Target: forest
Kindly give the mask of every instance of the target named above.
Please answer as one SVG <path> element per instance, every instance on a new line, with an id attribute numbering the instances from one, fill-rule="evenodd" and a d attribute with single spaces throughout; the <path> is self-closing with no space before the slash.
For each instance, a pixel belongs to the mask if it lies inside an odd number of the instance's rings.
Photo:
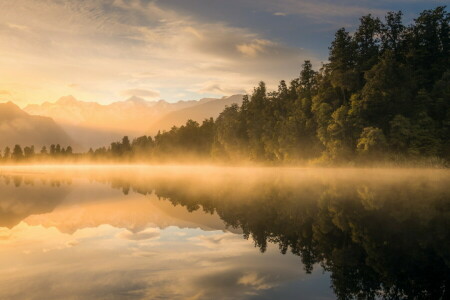
<path id="1" fill-rule="evenodd" d="M 185 125 L 161 132 L 154 136 L 142 136 L 131 140 L 127 137 L 110 145 L 84 153 L 74 154 L 71 147 L 63 148 L 55 144 L 36 153 L 33 146 L 23 148 L 17 144 L 13 149 L 7 148 L 2 153 L 2 161 L 25 161 L 32 158 L 88 159 L 97 160 L 117 159 L 126 161 L 141 160 L 178 160 L 198 158 L 214 161 L 245 161 L 283 163 L 364 163 L 378 161 L 411 161 L 423 159 L 448 164 L 450 157 L 450 17 L 444 5 L 433 9 L 424 11 L 409 25 L 404 24 L 401 11 L 387 13 L 383 21 L 369 14 L 360 18 L 360 25 L 352 34 L 343 27 L 337 31 L 329 49 L 329 59 L 317 71 L 310 61 L 304 61 L 299 76 L 289 82 L 281 80 L 277 91 L 268 91 L 264 82 L 260 82 L 251 95 L 245 95 L 241 107 L 236 104 L 225 108 L 217 119 L 205 119 L 202 124 L 189 120 Z"/>

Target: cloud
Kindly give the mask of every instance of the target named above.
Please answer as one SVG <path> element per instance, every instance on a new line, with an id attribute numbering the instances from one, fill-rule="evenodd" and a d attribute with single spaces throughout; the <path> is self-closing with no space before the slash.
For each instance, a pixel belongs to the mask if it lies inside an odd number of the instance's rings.
<path id="1" fill-rule="evenodd" d="M 70 240 L 72 241 L 68 241 L 65 243 L 66 247 L 73 247 L 78 245 L 79 243 L 79 241 L 75 240 Z"/>
<path id="2" fill-rule="evenodd" d="M 7 90 L 0 90 L 0 95 L 11 95 L 11 93 Z"/>
<path id="3" fill-rule="evenodd" d="M 276 45 L 272 42 L 267 40 L 257 39 L 249 43 L 240 44 L 236 46 L 237 50 L 243 54 L 247 56 L 249 56 L 253 57 L 259 54 L 259 53 L 263 53 L 267 51 L 268 46 L 272 46 Z"/>
<path id="4" fill-rule="evenodd" d="M 238 87 L 226 86 L 222 84 L 219 82 L 207 82 L 203 83 L 201 88 L 196 90 L 196 92 L 201 93 L 206 93 L 223 95 L 238 94 L 244 94 L 247 92 L 243 89 Z"/>
<path id="5" fill-rule="evenodd" d="M 128 89 L 121 92 L 121 95 L 126 96 L 134 96 L 146 98 L 158 98 L 160 95 L 160 93 L 156 91 L 145 89 Z"/>
<path id="6" fill-rule="evenodd" d="M 23 226 L 14 228 L 12 233 L 17 238 L 13 244 L 2 244 L 2 250 L 6 256 L 14 259 L 2 261 L 5 270 L 16 270 L 0 280 L 3 285 L 8 284 L 7 288 L 0 289 L 0 299 L 60 299 L 65 297 L 68 293 L 82 299 L 112 299 L 121 298 L 146 299 L 155 298 L 212 299 L 218 295 L 226 299 L 246 298 L 250 295 L 258 295 L 262 298 L 284 298 L 276 294 L 264 295 L 270 287 L 281 286 L 294 282 L 301 284 L 303 273 L 299 258 L 293 255 L 280 255 L 275 246 L 263 255 L 259 254 L 250 241 L 244 240 L 239 235 L 234 239 L 229 238 L 213 249 L 197 247 L 195 238 L 199 233 L 198 229 L 182 230 L 163 230 L 165 236 L 182 231 L 193 238 L 188 240 L 178 238 L 174 235 L 155 247 L 144 242 L 126 243 L 117 236 L 117 231 L 122 229 L 93 227 L 79 231 L 73 236 L 61 233 L 54 228 L 46 228 L 39 226 Z M 74 238 L 81 239 L 81 249 L 69 247 Z M 66 258 L 74 253 L 80 258 L 75 264 Z M 23 258 L 22 253 L 27 253 L 26 264 L 17 265 L 16 261 Z M 322 283 L 324 290 L 329 287 L 329 279 Z M 90 231 L 90 235 L 82 237 L 84 231 Z M 40 251 L 43 246 L 50 251 Z"/>
<path id="7" fill-rule="evenodd" d="M 152 98 L 160 96 L 170 101 L 177 100 L 175 95 L 186 94 L 193 98 L 200 98 L 203 93 L 220 94 L 249 90 L 261 80 L 265 80 L 269 87 L 276 87 L 279 79 L 290 79 L 297 76 L 303 59 L 317 60 L 313 54 L 297 47 L 290 46 L 249 28 L 233 26 L 224 22 L 212 21 L 196 18 L 177 10 L 164 7 L 157 1 L 125 1 L 121 0 L 65 1 L 50 0 L 44 1 L 19 0 L 2 3 L 1 8 L 4 13 L 0 15 L 0 24 L 15 24 L 15 26 L 0 25 L 0 78 L 6 89 L 14 89 L 17 101 L 39 102 L 55 100 L 67 93 L 87 101 L 110 102 L 122 99 L 118 96 L 129 95 Z M 219 86 L 206 86 L 212 82 L 220 82 Z M 33 87 L 24 85 L 28 82 L 33 82 Z M 77 86 L 76 91 L 70 83 L 75 82 Z M 273 12 L 286 11 L 279 8 Z M 152 90 L 140 88 L 150 86 Z"/>
<path id="8" fill-rule="evenodd" d="M 280 12 L 276 12 L 272 15 L 279 16 L 286 16 L 289 14 L 281 12 Z"/>
<path id="9" fill-rule="evenodd" d="M 11 238 L 11 234 L 4 228 L 0 229 L 0 241 L 5 240 L 9 240 Z"/>
<path id="10" fill-rule="evenodd" d="M 360 1 L 346 0 L 338 2 L 326 0 L 304 0 L 300 1 L 294 0 L 282 0 L 280 1 L 269 1 L 265 2 L 266 7 L 270 7 L 274 14 L 279 16 L 284 14 L 279 11 L 288 11 L 290 14 L 301 15 L 305 17 L 313 19 L 319 22 L 331 23 L 340 22 L 339 18 L 346 17 L 359 17 L 368 13 L 379 14 L 384 14 L 387 10 L 370 7 L 368 1 Z"/>
<path id="11" fill-rule="evenodd" d="M 23 31 L 27 31 L 30 29 L 26 26 L 20 25 L 12 23 L 7 23 L 6 25 L 11 28 L 14 29 L 20 30 Z"/>

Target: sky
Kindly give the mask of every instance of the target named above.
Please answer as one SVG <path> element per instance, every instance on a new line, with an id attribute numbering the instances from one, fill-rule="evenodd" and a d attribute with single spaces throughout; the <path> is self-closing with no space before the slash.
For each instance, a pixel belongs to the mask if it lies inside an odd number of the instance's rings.
<path id="1" fill-rule="evenodd" d="M 298 76 L 303 60 L 310 59 L 316 69 L 327 60 L 329 46 L 337 29 L 344 27 L 351 32 L 357 27 L 360 17 L 369 13 L 381 17 L 388 11 L 403 10 L 405 23 L 409 23 L 423 10 L 446 4 L 449 0 L 380 0 L 376 1 L 362 0 L 112 0 L 0 0 L 0 102 L 12 101 L 21 106 L 33 103 L 52 102 L 63 96 L 72 95 L 78 99 L 105 104 L 137 96 L 150 101 L 162 99 L 172 102 L 183 100 L 227 96 L 240 93 L 250 93 L 260 80 L 265 81 L 270 89 L 275 89 L 280 79 L 290 80 Z"/>

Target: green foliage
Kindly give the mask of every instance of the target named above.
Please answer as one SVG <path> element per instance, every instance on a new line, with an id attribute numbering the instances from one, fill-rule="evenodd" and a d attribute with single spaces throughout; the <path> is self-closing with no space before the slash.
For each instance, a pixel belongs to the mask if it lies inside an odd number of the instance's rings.
<path id="1" fill-rule="evenodd" d="M 326 134 L 324 139 L 326 148 L 326 154 L 329 159 L 336 161 L 347 159 L 351 157 L 353 151 L 352 142 L 351 126 L 348 117 L 348 108 L 346 105 L 342 105 L 331 114 L 331 119 L 327 128 Z"/>
<path id="2" fill-rule="evenodd" d="M 365 73 L 366 83 L 359 94 L 351 100 L 352 114 L 361 122 L 363 126 L 375 126 L 387 131 L 389 123 L 393 116 L 399 113 L 408 113 L 409 108 L 412 97 L 410 80 L 408 77 L 408 71 L 406 67 L 396 62 L 394 57 L 391 52 L 386 52 L 380 62 L 371 69 Z"/>
<path id="3" fill-rule="evenodd" d="M 442 5 L 432 10 L 426 10 L 422 12 L 413 25 L 408 28 L 407 38 L 406 42 L 408 47 L 407 60 L 413 67 L 416 82 L 419 89 L 424 88 L 430 91 L 435 82 L 441 78 L 442 74 L 448 71 L 450 58 L 450 15 Z"/>
<path id="4" fill-rule="evenodd" d="M 237 104 L 234 104 L 229 107 L 226 107 L 224 111 L 220 114 L 215 123 L 216 128 L 213 147 L 213 155 L 218 158 L 223 157 L 229 159 L 237 159 L 246 158 L 246 154 L 248 147 L 248 140 L 245 121 L 242 117 L 242 110 L 246 109 L 245 105 L 248 100 L 244 99 L 243 108 L 240 109 Z"/>
<path id="5" fill-rule="evenodd" d="M 390 123 L 390 132 L 389 143 L 392 150 L 398 153 L 403 153 L 407 152 L 410 147 L 413 134 L 413 129 L 411 123 L 409 119 L 401 115 L 396 115 Z"/>
<path id="6" fill-rule="evenodd" d="M 357 149 L 360 154 L 366 156 L 379 156 L 383 154 L 387 147 L 387 142 L 382 130 L 378 128 L 374 127 L 367 127 L 363 129 L 363 130 L 359 139 L 357 143 Z"/>

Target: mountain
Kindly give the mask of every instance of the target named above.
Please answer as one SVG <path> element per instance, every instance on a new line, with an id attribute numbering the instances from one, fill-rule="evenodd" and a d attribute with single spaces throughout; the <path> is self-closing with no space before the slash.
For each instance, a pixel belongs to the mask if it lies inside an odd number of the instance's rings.
<path id="1" fill-rule="evenodd" d="M 224 97 L 220 99 L 212 99 L 209 101 L 197 104 L 197 105 L 177 110 L 169 113 L 154 123 L 152 125 L 148 130 L 149 134 L 154 135 L 160 130 L 169 130 L 173 126 L 179 126 L 184 124 L 187 120 L 191 119 L 200 123 L 205 119 L 210 117 L 217 118 L 219 114 L 223 111 L 226 106 L 229 106 L 235 103 L 241 105 L 243 97 L 242 95 L 234 95 L 229 97 Z"/>
<path id="2" fill-rule="evenodd" d="M 94 148 L 108 145 L 113 141 L 119 140 L 125 135 L 132 137 L 148 134 L 154 135 L 159 130 L 168 129 L 174 125 L 180 125 L 191 119 L 201 122 L 204 118 L 216 117 L 225 107 L 233 102 L 242 102 L 242 95 L 220 98 L 206 98 L 198 100 L 179 101 L 175 103 L 170 103 L 163 100 L 155 101 L 150 101 L 134 96 L 126 100 L 105 105 L 94 102 L 87 102 L 78 100 L 71 96 L 62 97 L 54 103 L 46 102 L 39 104 L 30 104 L 23 109 L 30 114 L 51 117 L 75 140 L 86 150 L 90 147 Z"/>
<path id="3" fill-rule="evenodd" d="M 47 102 L 40 104 L 32 104 L 25 107 L 24 110 L 30 113 L 50 117 L 60 124 L 64 130 L 82 146 L 86 150 L 90 147 L 94 148 L 108 145 L 113 141 L 121 139 L 124 135 L 133 136 L 142 135 L 152 121 L 173 110 L 187 107 L 187 106 L 196 104 L 195 102 L 183 101 L 174 104 L 168 103 L 164 100 L 151 102 L 137 97 L 132 97 L 126 101 L 116 102 L 108 105 L 104 105 L 94 102 L 90 102 L 80 101 L 71 96 L 66 96 L 53 103 Z"/>
<path id="4" fill-rule="evenodd" d="M 11 102 L 0 103 L 0 148 L 2 149 L 7 146 L 12 147 L 16 144 L 23 146 L 28 146 L 33 145 L 37 148 L 41 147 L 45 145 L 47 146 L 51 144 L 59 144 L 64 147 L 71 145 L 73 148 L 77 144 L 72 140 L 62 128 L 56 124 L 54 120 L 48 117 L 31 115 L 22 110 L 16 105 Z"/>

